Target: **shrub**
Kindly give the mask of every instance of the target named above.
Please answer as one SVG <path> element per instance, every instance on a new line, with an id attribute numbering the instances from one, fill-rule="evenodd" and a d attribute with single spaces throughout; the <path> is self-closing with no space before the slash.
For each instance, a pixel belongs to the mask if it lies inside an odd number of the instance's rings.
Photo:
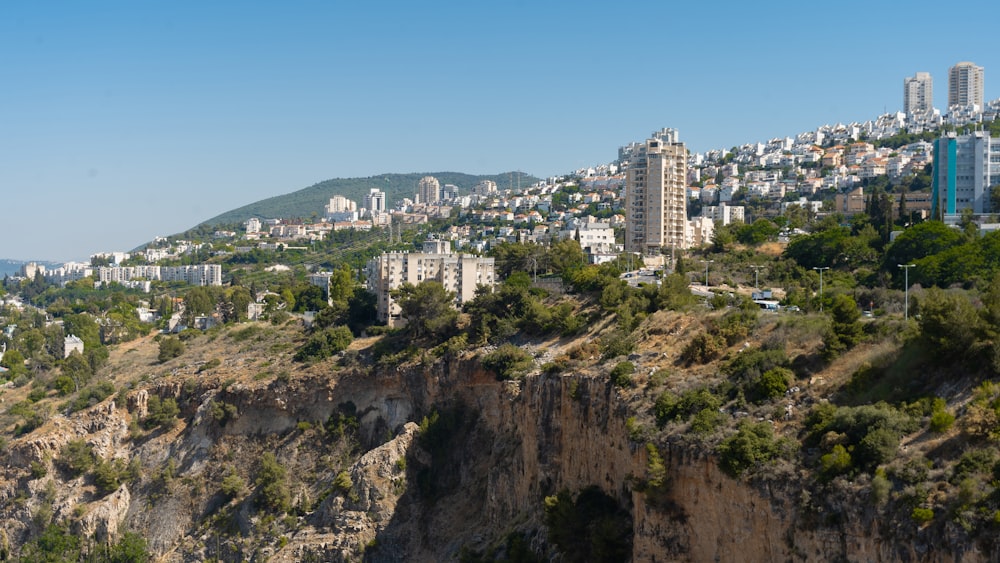
<path id="1" fill-rule="evenodd" d="M 933 520 L 934 516 L 934 513 L 932 509 L 920 507 L 915 507 L 911 514 L 911 518 L 917 523 L 921 525 L 925 524 Z"/>
<path id="2" fill-rule="evenodd" d="M 690 417 L 704 410 L 718 410 L 722 403 L 721 399 L 706 387 L 687 390 L 679 396 L 669 391 L 665 391 L 658 396 L 654 405 L 654 413 L 658 426 L 662 427 L 668 422 L 678 420 L 686 420 Z"/>
<path id="3" fill-rule="evenodd" d="M 261 459 L 261 465 L 255 482 L 259 489 L 258 505 L 275 513 L 283 513 L 288 511 L 291 506 L 291 495 L 286 476 L 288 471 L 280 463 L 272 452 L 265 452 Z"/>
<path id="4" fill-rule="evenodd" d="M 147 408 L 148 414 L 144 421 L 147 428 L 162 427 L 166 429 L 172 428 L 176 423 L 180 411 L 175 399 L 171 398 L 162 399 L 156 395 L 150 395 L 147 404 Z"/>
<path id="5" fill-rule="evenodd" d="M 621 330 L 616 329 L 601 337 L 600 344 L 601 356 L 605 360 L 627 355 L 631 353 L 635 348 L 635 341 L 633 337 Z"/>
<path id="6" fill-rule="evenodd" d="M 232 468 L 227 475 L 223 479 L 220 488 L 220 492 L 228 498 L 233 499 L 242 495 L 246 489 L 246 483 L 243 478 L 238 475 Z"/>
<path id="7" fill-rule="evenodd" d="M 697 434 L 709 434 L 717 429 L 728 417 L 717 409 L 709 408 L 704 408 L 696 413 L 691 421 L 691 431 Z"/>
<path id="8" fill-rule="evenodd" d="M 531 366 L 533 360 L 530 354 L 518 347 L 511 344 L 504 344 L 485 356 L 482 361 L 483 367 L 495 373 L 498 379 L 503 380 L 517 379 L 524 376 Z"/>
<path id="9" fill-rule="evenodd" d="M 57 460 L 57 464 L 72 477 L 79 476 L 92 468 L 95 462 L 95 458 L 92 447 L 86 443 L 83 439 L 76 439 L 68 442 L 60 449 L 59 456 Z"/>
<path id="10" fill-rule="evenodd" d="M 353 335 L 347 326 L 335 326 L 326 328 L 311 335 L 304 345 L 297 351 L 294 357 L 296 361 L 316 361 L 325 359 L 348 348 L 353 340 Z"/>
<path id="11" fill-rule="evenodd" d="M 727 438 L 717 446 L 720 466 L 726 473 L 735 478 L 740 476 L 749 470 L 767 463 L 779 456 L 783 448 L 782 444 L 774 438 L 772 426 L 768 422 L 752 423 L 744 421 L 740 426 L 737 432 Z"/>
<path id="12" fill-rule="evenodd" d="M 871 489 L 873 501 L 877 505 L 882 505 L 888 501 L 892 486 L 890 481 L 886 476 L 884 470 L 877 469 L 871 483 Z"/>
<path id="13" fill-rule="evenodd" d="M 932 432 L 943 433 L 949 430 L 953 425 L 955 421 L 955 416 L 946 410 L 946 402 L 942 399 L 938 398 L 934 400 L 932 410 L 929 427 Z"/>
<path id="14" fill-rule="evenodd" d="M 618 363 L 612 370 L 610 376 L 613 383 L 620 387 L 628 387 L 632 385 L 632 375 L 635 371 L 635 366 L 632 362 L 626 361 Z"/>
<path id="15" fill-rule="evenodd" d="M 850 455 L 846 448 L 840 444 L 836 444 L 830 453 L 823 455 L 820 460 L 821 470 L 824 477 L 829 479 L 842 474 L 848 473 L 853 467 L 853 463 Z"/>
<path id="16" fill-rule="evenodd" d="M 758 380 L 750 387 L 752 401 L 760 402 L 780 397 L 784 395 L 794 377 L 794 373 L 790 370 L 786 368 L 777 367 L 769 370 L 762 374 Z"/>
<path id="17" fill-rule="evenodd" d="M 700 364 L 704 364 L 719 357 L 725 349 L 725 341 L 723 337 L 713 334 L 707 332 L 703 332 L 695 336 L 684 348 L 681 353 L 680 358 L 685 365 Z"/>
<path id="18" fill-rule="evenodd" d="M 158 362 L 163 363 L 174 358 L 178 357 L 184 353 L 185 349 L 185 345 L 178 337 L 163 337 L 159 342 Z"/>

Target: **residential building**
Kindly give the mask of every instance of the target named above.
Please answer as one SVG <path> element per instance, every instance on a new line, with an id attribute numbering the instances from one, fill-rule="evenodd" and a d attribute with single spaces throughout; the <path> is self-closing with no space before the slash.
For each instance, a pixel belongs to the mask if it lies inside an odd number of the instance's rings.
<path id="1" fill-rule="evenodd" d="M 476 289 L 481 285 L 492 287 L 495 282 L 494 258 L 450 252 L 450 241 L 440 240 L 429 240 L 424 244 L 423 251 L 418 253 L 398 252 L 384 253 L 368 262 L 367 269 L 367 288 L 377 296 L 377 319 L 392 326 L 398 326 L 405 323 L 400 309 L 391 296 L 391 291 L 406 283 L 416 285 L 429 280 L 439 281 L 448 291 L 456 292 L 456 306 L 474 298 Z"/>
<path id="2" fill-rule="evenodd" d="M 706 206 L 702 208 L 702 216 L 714 222 L 717 221 L 725 226 L 733 223 L 745 223 L 745 207 L 741 206 L 732 206 L 724 202 L 717 206 Z"/>
<path id="3" fill-rule="evenodd" d="M 917 114 L 924 114 L 933 110 L 933 87 L 932 78 L 930 74 L 926 72 L 918 72 L 912 77 L 904 78 L 903 111 L 907 116 Z"/>
<path id="4" fill-rule="evenodd" d="M 428 176 L 422 178 L 418 183 L 416 198 L 416 203 L 427 204 L 434 204 L 440 200 L 441 187 L 439 181 L 434 177 Z"/>
<path id="5" fill-rule="evenodd" d="M 686 248 L 686 204 L 687 150 L 675 130 L 664 129 L 652 138 L 635 148 L 628 162 L 626 181 L 626 252 L 639 252 L 645 255 L 660 255 L 663 248 Z"/>
<path id="6" fill-rule="evenodd" d="M 847 216 L 851 216 L 865 211 L 866 205 L 866 199 L 862 188 L 860 186 L 846 193 L 839 193 L 835 195 L 835 211 L 839 212 Z"/>
<path id="7" fill-rule="evenodd" d="M 365 195 L 364 207 L 371 216 L 375 217 L 386 212 L 386 193 L 376 188 L 371 188 L 369 194 Z"/>
<path id="8" fill-rule="evenodd" d="M 64 358 L 69 357 L 73 351 L 83 354 L 84 350 L 84 344 L 81 338 L 71 334 L 64 338 Z"/>
<path id="9" fill-rule="evenodd" d="M 257 233 L 261 231 L 261 222 L 257 217 L 252 217 L 244 223 L 246 234 L 252 234 Z"/>
<path id="10" fill-rule="evenodd" d="M 485 196 L 491 196 L 497 194 L 498 191 L 496 182 L 489 180 L 483 180 L 477 184 L 472 188 L 472 192 L 474 195 Z"/>
<path id="11" fill-rule="evenodd" d="M 936 140 L 934 146 L 932 187 L 934 208 L 931 214 L 948 222 L 957 221 L 963 211 L 967 209 L 978 215 L 1000 211 L 992 209 L 990 187 L 1000 183 L 1000 138 L 991 138 L 988 132 L 979 131 L 964 135 L 957 135 L 952 132 Z"/>
<path id="12" fill-rule="evenodd" d="M 984 68 L 971 62 L 960 62 L 949 69 L 949 80 L 948 103 L 949 108 L 953 106 L 965 106 L 976 105 L 981 112 L 984 108 Z"/>

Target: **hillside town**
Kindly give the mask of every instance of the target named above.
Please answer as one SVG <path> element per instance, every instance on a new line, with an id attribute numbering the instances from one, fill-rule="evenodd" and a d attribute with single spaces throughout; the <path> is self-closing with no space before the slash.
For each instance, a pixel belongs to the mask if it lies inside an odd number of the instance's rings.
<path id="1" fill-rule="evenodd" d="M 489 252 L 505 243 L 548 245 L 567 240 L 577 241 L 590 264 L 603 264 L 630 255 L 653 271 L 672 272 L 677 253 L 711 244 L 718 228 L 781 218 L 778 240 L 789 241 L 806 220 L 837 213 L 846 220 L 870 208 L 873 190 L 892 191 L 893 205 L 913 222 L 935 217 L 956 226 L 964 216 L 976 222 L 983 232 L 999 228 L 989 190 L 1000 183 L 1000 141 L 981 127 L 1000 116 L 1000 99 L 983 103 L 983 68 L 963 61 L 950 70 L 947 113 L 930 106 L 934 88 L 928 72 L 904 78 L 903 110 L 862 122 L 826 125 L 791 136 L 699 153 L 688 151 L 677 130 L 665 128 L 652 132 L 647 139 L 620 145 L 615 160 L 523 186 L 501 189 L 490 179 L 465 187 L 444 183 L 432 176 L 420 178 L 411 195 L 390 203 L 387 193 L 373 186 L 360 202 L 334 192 L 312 220 L 299 217 L 248 217 L 239 230 L 216 230 L 201 240 L 159 237 L 139 251 L 94 253 L 89 263 L 70 262 L 51 269 L 31 262 L 5 281 L 9 289 L 38 276 L 59 287 L 86 279 L 98 288 L 112 284 L 149 293 L 155 284 L 176 282 L 197 286 L 221 286 L 229 279 L 218 258 L 246 253 L 304 250 L 340 231 L 383 231 L 390 242 L 400 238 L 404 230 L 438 221 L 445 225 L 419 253 L 397 251 L 372 258 L 364 269 L 369 290 L 378 296 L 378 320 L 399 320 L 389 292 L 403 283 L 437 278 L 457 293 L 456 305 L 473 298 L 478 284 L 492 285 L 499 280 Z M 330 274 L 318 268 L 310 278 L 321 287 Z M 955 175 L 960 166 L 976 166 L 974 175 Z M 259 314 L 264 291 L 249 308 Z M 194 258 L 214 263 L 192 263 Z"/>

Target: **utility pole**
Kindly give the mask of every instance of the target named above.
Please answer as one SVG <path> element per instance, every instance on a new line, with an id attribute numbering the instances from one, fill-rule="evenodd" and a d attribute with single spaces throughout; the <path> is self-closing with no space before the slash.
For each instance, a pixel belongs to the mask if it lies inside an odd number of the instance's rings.
<path id="1" fill-rule="evenodd" d="M 908 286 L 909 288 L 908 279 L 908 270 L 916 265 L 914 264 L 898 264 L 898 267 L 904 269 L 904 279 L 905 277 L 904 286 L 904 320 L 908 320 Z"/>
<path id="2" fill-rule="evenodd" d="M 700 262 L 704 263 L 706 272 L 705 277 L 705 286 L 708 287 L 709 285 L 709 264 L 714 263 L 714 260 L 700 260 Z"/>
<path id="3" fill-rule="evenodd" d="M 823 271 L 831 268 L 829 267 L 813 267 L 812 270 L 818 270 L 820 275 L 820 312 L 823 313 Z"/>

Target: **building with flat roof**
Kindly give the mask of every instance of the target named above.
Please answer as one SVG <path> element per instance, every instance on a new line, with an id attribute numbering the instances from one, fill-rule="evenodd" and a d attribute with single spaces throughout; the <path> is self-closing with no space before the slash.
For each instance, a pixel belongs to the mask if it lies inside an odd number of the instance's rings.
<path id="1" fill-rule="evenodd" d="M 440 201 L 441 191 L 440 182 L 433 176 L 422 177 L 418 183 L 416 195 L 416 203 L 425 204 L 432 204 Z"/>
<path id="2" fill-rule="evenodd" d="M 1000 183 L 1000 138 L 991 138 L 988 132 L 978 131 L 964 135 L 957 135 L 952 132 L 935 140 L 934 145 L 932 189 L 934 206 L 932 216 L 939 217 L 946 222 L 956 222 L 964 210 L 968 209 L 977 215 L 1000 212 L 991 207 L 990 187 Z"/>
<path id="3" fill-rule="evenodd" d="M 948 107 L 976 105 L 981 112 L 984 108 L 984 68 L 971 62 L 960 62 L 949 69 Z"/>
<path id="4" fill-rule="evenodd" d="M 665 129 L 658 132 L 643 144 L 631 146 L 626 175 L 626 226 L 625 249 L 629 252 L 639 252 L 645 255 L 660 255 L 663 248 L 686 248 L 685 232 L 687 224 L 686 204 L 687 150 L 675 130 Z"/>
<path id="5" fill-rule="evenodd" d="M 477 288 L 481 285 L 491 287 L 495 284 L 494 258 L 450 252 L 450 241 L 440 240 L 425 241 L 422 252 L 387 252 L 369 261 L 367 265 L 367 288 L 377 296 L 377 319 L 391 326 L 399 326 L 405 323 L 401 310 L 392 298 L 391 291 L 406 283 L 417 285 L 429 280 L 439 281 L 448 291 L 456 292 L 456 306 L 473 299 Z"/>
<path id="6" fill-rule="evenodd" d="M 931 75 L 926 72 L 918 72 L 912 77 L 904 77 L 903 110 L 907 115 L 922 114 L 930 112 L 933 108 L 933 83 Z"/>

